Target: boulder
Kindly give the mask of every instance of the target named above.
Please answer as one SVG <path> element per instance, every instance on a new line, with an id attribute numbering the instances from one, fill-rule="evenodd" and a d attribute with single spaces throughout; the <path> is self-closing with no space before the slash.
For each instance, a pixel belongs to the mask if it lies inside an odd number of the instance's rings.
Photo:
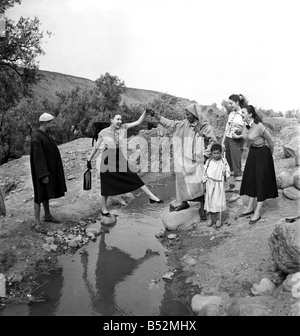
<path id="1" fill-rule="evenodd" d="M 254 284 L 251 289 L 252 294 L 256 296 L 261 295 L 272 295 L 272 294 L 276 288 L 276 286 L 271 280 L 267 278 L 262 278 L 259 284 Z"/>
<path id="2" fill-rule="evenodd" d="M 182 225 L 187 224 L 187 225 L 194 221 L 199 220 L 199 210 L 196 208 L 189 208 L 184 210 L 178 211 L 170 212 L 163 215 L 162 219 L 164 227 L 168 230 L 175 230 L 182 226 Z"/>
<path id="3" fill-rule="evenodd" d="M 276 223 L 275 227 L 268 240 L 269 246 L 271 250 L 272 257 L 275 263 L 276 267 L 284 273 L 288 274 L 300 272 L 300 219 L 297 220 L 291 223 L 285 221 L 285 219 L 281 219 Z"/>
<path id="4" fill-rule="evenodd" d="M 291 292 L 293 295 L 294 293 L 296 298 L 297 296 L 297 292 L 299 291 L 298 297 L 300 297 L 300 272 L 296 272 L 298 273 L 290 274 L 288 275 L 282 284 L 283 288 L 283 291 L 287 292 Z"/>
<path id="5" fill-rule="evenodd" d="M 198 312 L 197 316 L 220 316 L 221 314 L 220 307 L 218 305 L 212 304 L 208 304 L 201 308 L 202 309 Z"/>
<path id="6" fill-rule="evenodd" d="M 205 296 L 198 294 L 197 294 L 192 297 L 191 306 L 193 312 L 197 314 L 200 313 L 201 309 L 206 306 L 210 305 L 214 305 L 218 306 L 220 305 L 222 301 L 221 297 L 217 296 Z"/>
<path id="7" fill-rule="evenodd" d="M 300 199 L 300 190 L 294 187 L 295 186 L 290 186 L 290 187 L 283 189 L 283 192 L 284 196 L 291 200 L 295 200 Z"/>
<path id="8" fill-rule="evenodd" d="M 287 172 L 283 171 L 276 177 L 277 183 L 278 188 L 283 189 L 287 188 L 288 187 L 293 186 L 293 176 Z"/>
<path id="9" fill-rule="evenodd" d="M 295 137 L 291 139 L 291 140 L 287 145 L 283 146 L 283 149 L 285 157 L 294 157 L 296 165 L 299 166 L 300 162 L 300 135 L 299 135 Z"/>

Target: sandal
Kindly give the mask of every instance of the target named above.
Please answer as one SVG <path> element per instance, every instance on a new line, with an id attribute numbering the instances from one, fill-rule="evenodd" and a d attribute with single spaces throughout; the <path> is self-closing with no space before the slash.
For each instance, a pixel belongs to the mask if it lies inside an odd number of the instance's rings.
<path id="1" fill-rule="evenodd" d="M 35 225 L 31 225 L 31 229 L 32 229 L 37 232 L 40 233 L 46 234 L 47 232 L 42 226 L 38 224 L 33 224 Z"/>

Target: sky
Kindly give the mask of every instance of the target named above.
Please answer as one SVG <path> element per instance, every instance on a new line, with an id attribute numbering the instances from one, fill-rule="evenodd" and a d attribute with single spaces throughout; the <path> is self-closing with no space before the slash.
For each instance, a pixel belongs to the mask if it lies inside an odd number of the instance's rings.
<path id="1" fill-rule="evenodd" d="M 41 20 L 41 31 L 53 33 L 51 38 L 44 37 L 42 47 L 46 54 L 39 58 L 39 68 L 41 69 L 95 80 L 107 72 L 118 77 L 125 82 L 126 87 L 153 90 L 193 100 L 206 105 L 214 103 L 219 105 L 232 94 L 243 94 L 253 106 L 285 112 L 294 109 L 300 109 L 300 18 L 300 0 L 22 0 L 21 5 L 16 5 L 4 14 L 16 22 L 20 16 L 32 18 L 36 16 Z"/>

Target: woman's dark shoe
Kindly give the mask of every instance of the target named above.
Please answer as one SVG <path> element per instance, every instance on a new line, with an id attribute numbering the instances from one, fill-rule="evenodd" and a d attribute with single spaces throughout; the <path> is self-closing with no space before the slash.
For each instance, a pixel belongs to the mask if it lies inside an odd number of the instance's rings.
<path id="1" fill-rule="evenodd" d="M 261 218 L 261 216 L 258 217 L 258 218 L 254 220 L 250 220 L 249 223 L 249 225 L 252 225 L 259 221 Z"/>
<path id="2" fill-rule="evenodd" d="M 241 213 L 239 216 L 239 218 L 244 217 L 250 215 L 254 213 L 254 210 L 252 210 L 252 211 L 244 213 Z"/>
<path id="3" fill-rule="evenodd" d="M 183 203 L 178 206 L 174 208 L 174 211 L 180 211 L 188 208 L 191 206 L 187 203 L 189 202 L 185 202 L 185 200 Z"/>
<path id="4" fill-rule="evenodd" d="M 102 216 L 109 217 L 111 217 L 111 214 L 109 212 L 105 213 L 104 213 L 101 211 Z"/>
<path id="5" fill-rule="evenodd" d="M 156 201 L 150 198 L 149 199 L 150 203 L 162 203 L 165 201 L 161 200 Z"/>

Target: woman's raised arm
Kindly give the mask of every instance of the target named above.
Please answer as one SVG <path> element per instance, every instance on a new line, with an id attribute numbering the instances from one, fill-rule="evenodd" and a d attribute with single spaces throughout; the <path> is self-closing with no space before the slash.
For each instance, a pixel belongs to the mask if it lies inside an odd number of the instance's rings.
<path id="1" fill-rule="evenodd" d="M 146 109 L 142 114 L 139 119 L 135 121 L 130 123 L 126 123 L 127 128 L 130 128 L 135 127 L 139 125 L 144 121 L 146 114 Z"/>

